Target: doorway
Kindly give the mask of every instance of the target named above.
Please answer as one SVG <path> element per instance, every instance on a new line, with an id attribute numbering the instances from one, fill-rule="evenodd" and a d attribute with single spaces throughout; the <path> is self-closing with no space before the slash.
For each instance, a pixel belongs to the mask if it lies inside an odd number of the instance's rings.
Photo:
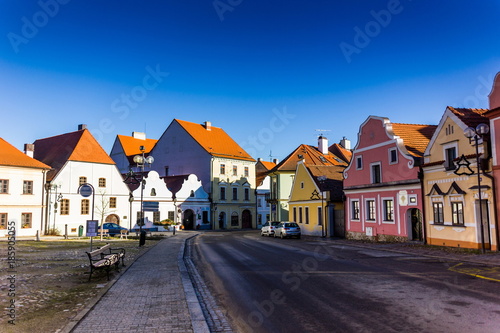
<path id="1" fill-rule="evenodd" d="M 252 217 L 251 212 L 247 209 L 245 209 L 242 213 L 242 228 L 252 228 Z"/>
<path id="2" fill-rule="evenodd" d="M 193 210 L 189 209 L 188 209 L 184 211 L 184 217 L 183 222 L 184 230 L 193 230 L 194 228 L 194 214 Z"/>

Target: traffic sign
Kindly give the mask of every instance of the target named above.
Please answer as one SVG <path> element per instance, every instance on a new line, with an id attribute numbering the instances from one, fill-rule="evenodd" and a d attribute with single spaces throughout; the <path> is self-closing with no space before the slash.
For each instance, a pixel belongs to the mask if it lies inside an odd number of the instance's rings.
<path id="1" fill-rule="evenodd" d="M 93 188 L 89 185 L 87 184 L 82 184 L 84 185 L 80 186 L 79 191 L 80 195 L 84 196 L 82 197 L 87 197 L 91 196 L 93 192 Z"/>

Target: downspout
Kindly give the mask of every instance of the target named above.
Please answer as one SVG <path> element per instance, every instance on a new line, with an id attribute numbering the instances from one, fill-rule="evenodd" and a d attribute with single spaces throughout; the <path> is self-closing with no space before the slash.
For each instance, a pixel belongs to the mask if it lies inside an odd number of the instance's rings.
<path id="1" fill-rule="evenodd" d="M 211 229 L 215 231 L 215 222 L 216 212 L 214 209 L 214 196 L 213 192 L 214 188 L 213 183 L 214 183 L 213 172 L 213 166 L 214 158 L 215 157 L 211 156 L 210 169 L 210 187 L 211 185 L 209 201 L 210 201 L 210 209 L 212 214 L 211 223 Z"/>
<path id="2" fill-rule="evenodd" d="M 426 226 L 427 228 L 426 217 L 426 205 L 424 200 L 425 196 L 424 191 L 424 173 L 422 168 L 420 164 L 419 169 L 419 177 L 421 189 L 422 210 L 422 233 L 423 243 L 427 245 L 427 241 L 426 237 L 427 233 Z"/>
<path id="3" fill-rule="evenodd" d="M 495 226 L 495 238 L 497 249 L 498 252 L 499 250 L 499 240 L 498 219 L 497 212 L 496 208 L 494 209 L 493 210 L 494 214 L 493 215 Z M 492 189 L 493 203 L 496 203 L 496 185 L 495 178 L 492 176 L 483 171 L 483 175 L 490 179 L 492 183 Z M 491 237 L 490 231 L 490 227 L 489 218 L 488 221 L 488 232 Z M 480 202 L 480 206 L 479 209 L 482 209 L 481 204 Z M 490 245 L 490 251 L 491 249 L 491 243 Z M 479 191 L 482 189 L 478 189 Z"/>
<path id="4" fill-rule="evenodd" d="M 44 169 L 42 169 L 42 176 L 43 174 L 42 180 L 43 178 L 41 186 L 42 188 L 41 205 L 41 209 L 40 232 L 39 236 L 44 230 L 44 209 L 46 206 L 45 207 L 44 197 L 45 191 L 46 173 L 47 171 Z"/>

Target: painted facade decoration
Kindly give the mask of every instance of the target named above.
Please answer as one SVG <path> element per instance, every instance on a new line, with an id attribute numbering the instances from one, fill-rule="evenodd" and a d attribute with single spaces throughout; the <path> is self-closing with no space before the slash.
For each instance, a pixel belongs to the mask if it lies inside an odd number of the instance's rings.
<path id="1" fill-rule="evenodd" d="M 346 198 L 345 207 L 346 232 L 348 238 L 383 240 L 423 240 L 423 200 L 420 167 L 423 161 L 423 154 L 426 146 L 437 126 L 391 123 L 389 118 L 370 116 L 360 127 L 358 135 L 358 142 L 353 152 L 351 162 L 344 172 L 344 190 Z"/>
<path id="2" fill-rule="evenodd" d="M 305 160 L 298 162 L 292 187 L 289 202 L 290 212 L 289 219 L 299 224 L 303 235 L 319 236 L 326 237 L 335 236 L 340 237 L 344 237 L 344 209 L 342 185 L 343 173 L 346 165 L 308 165 Z"/>
<path id="3" fill-rule="evenodd" d="M 489 110 L 483 109 L 471 109 L 447 107 L 435 132 L 425 152 L 424 177 L 424 187 L 426 210 L 426 236 L 428 244 L 435 245 L 480 249 L 484 245 L 486 249 L 498 249 L 497 235 L 498 229 L 495 223 L 495 203 L 493 190 L 494 184 L 491 174 L 489 146 L 490 135 L 486 134 L 477 147 L 479 152 L 480 166 L 476 162 L 476 148 L 473 141 L 464 136 L 464 131 L 469 127 L 475 128 L 482 123 L 489 124 L 489 119 L 483 115 Z M 477 173 L 480 169 L 483 176 L 479 189 Z M 481 191 L 481 203 L 479 199 L 479 191 Z M 478 217 L 482 216 L 483 220 Z"/>
<path id="4" fill-rule="evenodd" d="M 45 222 L 43 214 L 43 209 L 45 205 L 44 185 L 47 171 L 50 170 L 50 166 L 40 162 L 27 155 L 16 148 L 2 138 L 0 138 L 0 237 L 11 235 L 20 236 L 30 236 L 43 235 Z M 28 152 L 32 153 L 31 148 Z"/>

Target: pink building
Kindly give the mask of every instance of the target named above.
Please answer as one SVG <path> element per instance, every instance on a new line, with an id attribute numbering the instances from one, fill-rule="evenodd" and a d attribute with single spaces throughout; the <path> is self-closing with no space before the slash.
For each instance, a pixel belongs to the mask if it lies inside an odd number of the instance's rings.
<path id="1" fill-rule="evenodd" d="M 491 237 L 495 237 L 496 244 L 500 243 L 498 232 L 500 228 L 500 224 L 498 220 L 498 216 L 500 216 L 500 206 L 499 202 L 500 194 L 500 72 L 498 72 L 494 80 L 492 90 L 489 96 L 489 106 L 490 110 L 483 115 L 490 119 L 490 125 L 492 157 L 492 167 L 494 180 L 493 187 L 496 205 L 496 220 L 490 223 L 495 223 L 497 232 Z M 499 251 L 498 247 L 492 247 L 492 250 Z"/>
<path id="2" fill-rule="evenodd" d="M 421 173 L 420 165 L 424 162 L 422 157 L 426 147 L 436 128 L 434 125 L 420 125 L 391 123 L 389 118 L 370 116 L 360 127 L 357 144 L 353 151 L 351 162 L 344 172 L 344 190 L 346 197 L 345 211 L 346 233 L 347 238 L 382 240 L 424 240 L 422 213 L 423 209 Z"/>

